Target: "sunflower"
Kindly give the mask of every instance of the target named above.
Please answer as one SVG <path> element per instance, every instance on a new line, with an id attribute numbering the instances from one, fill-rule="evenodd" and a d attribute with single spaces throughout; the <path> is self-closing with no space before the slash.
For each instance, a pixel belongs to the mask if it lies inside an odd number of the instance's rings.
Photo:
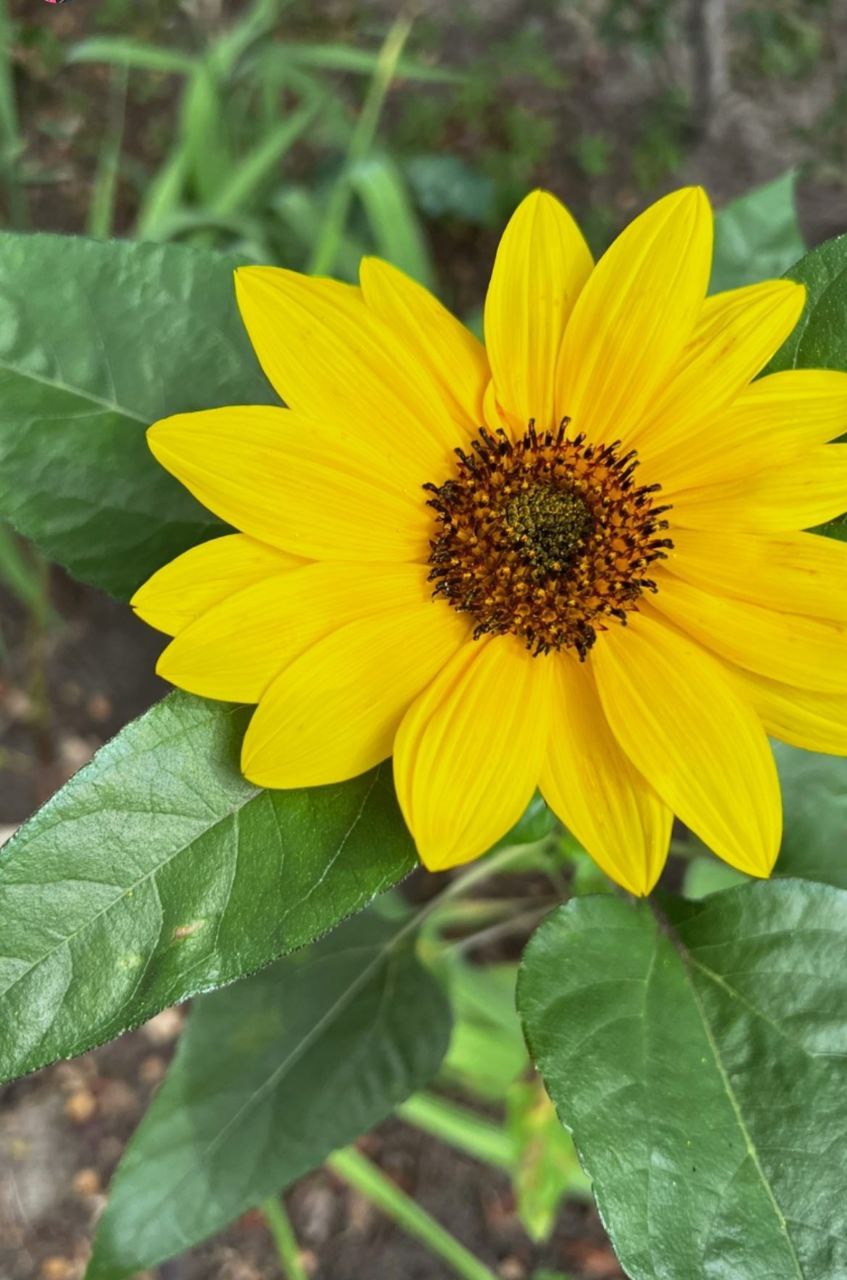
<path id="1" fill-rule="evenodd" d="M 520 204 L 500 241 L 485 304 L 485 347 L 426 290 L 384 261 L 364 259 L 358 287 L 275 268 L 249 267 L 236 272 L 237 303 L 262 368 L 287 407 L 247 406 L 177 415 L 152 426 L 151 452 L 202 502 L 239 531 L 191 549 L 154 575 L 132 602 L 145 621 L 173 636 L 157 668 L 171 683 L 205 697 L 257 704 L 243 743 L 242 772 L 264 788 L 298 788 L 340 782 L 392 756 L 397 797 L 424 864 L 438 870 L 480 856 L 516 822 L 536 789 L 607 874 L 636 895 L 650 892 L 666 859 L 674 813 L 725 861 L 751 875 L 768 875 L 779 847 L 782 805 L 768 734 L 803 747 L 847 753 L 847 547 L 806 531 L 847 507 L 847 447 L 827 443 L 847 429 L 847 374 L 795 369 L 754 379 L 799 321 L 805 290 L 784 279 L 708 296 L 713 220 L 705 193 L 689 187 L 661 199 L 629 225 L 596 264 L 574 220 L 553 196 L 537 190 Z"/>

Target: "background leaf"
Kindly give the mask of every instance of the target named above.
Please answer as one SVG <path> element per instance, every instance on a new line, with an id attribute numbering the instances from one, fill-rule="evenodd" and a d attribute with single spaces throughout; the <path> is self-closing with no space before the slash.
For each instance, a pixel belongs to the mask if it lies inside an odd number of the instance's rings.
<path id="1" fill-rule="evenodd" d="M 636 1280 L 793 1280 L 834 1280 L 847 1272 L 847 1203 L 844 1196 L 843 1157 L 846 1135 L 847 1037 L 843 1013 L 847 988 L 847 892 L 798 880 L 750 883 L 693 903 L 670 902 L 659 920 L 648 906 L 606 897 L 575 899 L 548 918 L 527 947 L 518 985 L 518 1002 L 531 1050 L 564 1123 L 571 1129 L 585 1170 L 593 1180 L 598 1205 L 625 1270 Z"/>
<path id="2" fill-rule="evenodd" d="M 782 275 L 805 253 L 805 246 L 797 219 L 795 205 L 795 173 L 790 172 L 728 204 L 716 216 L 713 267 L 710 289 L 712 293 Z"/>
<path id="3" fill-rule="evenodd" d="M 228 983 L 315 939 L 407 874 L 415 864 L 414 849 L 396 804 L 388 772 L 379 769 L 342 785 L 299 791 L 260 791 L 243 779 L 237 765 L 247 711 L 174 693 L 118 735 L 23 827 L 0 853 L 0 1081 L 82 1052 L 193 993 Z"/>
<path id="4" fill-rule="evenodd" d="M 234 403 L 273 403 L 275 398 L 260 370 L 241 324 L 231 284 L 235 257 L 175 246 L 96 242 L 50 235 L 24 236 L 0 232 L 0 515 L 76 576 L 126 599 L 148 575 L 175 555 L 225 528 L 155 461 L 145 445 L 145 428 L 167 414 Z M 50 304 L 45 306 L 44 281 L 50 281 Z"/>
<path id="5" fill-rule="evenodd" d="M 847 889 L 847 759 L 805 751 L 778 742 L 773 744 L 782 789 L 785 819 L 783 839 L 776 870 L 777 875 L 802 877 Z"/>
<path id="6" fill-rule="evenodd" d="M 437 983 L 416 961 L 409 933 L 371 914 L 351 921 L 306 954 L 286 959 L 234 988 L 200 1000 L 193 1009 L 171 1070 L 128 1148 L 112 1184 L 107 1208 L 99 1227 L 87 1280 L 116 1280 L 153 1265 L 217 1231 L 250 1206 L 286 1186 L 391 1113 L 393 1107 L 434 1075 L 445 1051 L 450 1027 L 449 1008 Z"/>
<path id="7" fill-rule="evenodd" d="M 767 372 L 799 367 L 847 370 L 847 234 L 828 241 L 805 256 L 785 274 L 790 278 L 804 284 L 807 291 L 806 307 L 797 326 L 768 367 Z"/>

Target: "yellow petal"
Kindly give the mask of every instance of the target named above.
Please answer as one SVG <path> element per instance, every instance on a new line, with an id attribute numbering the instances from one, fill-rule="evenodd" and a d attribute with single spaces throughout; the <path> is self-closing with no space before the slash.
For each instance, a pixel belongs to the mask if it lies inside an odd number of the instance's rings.
<path id="1" fill-rule="evenodd" d="M 366 304 L 390 327 L 396 338 L 414 353 L 433 379 L 441 386 L 445 404 L 449 406 L 452 419 L 461 428 L 455 443 L 460 444 L 470 426 L 475 428 L 483 424 L 483 398 L 490 376 L 485 349 L 469 330 L 444 307 L 428 290 L 388 263 L 373 257 L 362 259 L 360 270 L 361 287 Z"/>
<path id="2" fill-rule="evenodd" d="M 395 733 L 409 705 L 467 638 L 470 624 L 445 603 L 432 602 L 379 614 L 348 623 L 311 646 L 273 681 L 261 700 L 246 733 L 242 753 L 242 770 L 248 779 L 260 786 L 282 788 L 308 787 L 339 782 L 362 773 L 390 755 Z"/>
<path id="3" fill-rule="evenodd" d="M 807 450 L 799 459 L 732 477 L 723 482 L 666 494 L 673 507 L 672 522 L 688 528 L 715 528 L 768 534 L 808 529 L 834 518 L 847 510 L 847 446 L 832 444 Z"/>
<path id="4" fill-rule="evenodd" d="M 175 635 L 202 614 L 228 596 L 269 575 L 283 573 L 304 563 L 301 558 L 265 545 L 242 534 L 231 534 L 195 546 L 156 572 L 132 597 L 131 606 L 146 623 L 170 635 Z"/>
<path id="5" fill-rule="evenodd" d="M 674 546 L 665 567 L 675 575 L 703 590 L 733 597 L 782 612 L 847 621 L 847 544 L 811 533 L 788 533 L 761 537 L 746 533 L 731 533 L 680 529 L 674 529 Z"/>
<path id="6" fill-rule="evenodd" d="M 266 407 L 232 407 L 176 416 L 159 422 L 148 430 L 148 443 L 156 458 L 210 509 L 246 533 L 295 554 L 316 559 L 387 561 L 425 559 L 433 524 L 417 474 L 399 454 L 380 453 L 363 442 L 345 425 L 328 426 L 289 410 Z"/>
<path id="7" fill-rule="evenodd" d="M 669 454 L 669 461 L 677 468 L 686 457 L 698 458 L 696 443 L 702 435 L 707 446 L 715 415 L 727 407 L 767 362 L 794 329 L 805 302 L 805 287 L 787 280 L 767 281 L 706 298 L 690 339 L 656 399 L 630 437 L 630 442 L 640 448 L 657 467 Z"/>
<path id="8" fill-rule="evenodd" d="M 554 660 L 555 669 L 547 753 L 539 785 L 546 801 L 608 876 L 635 895 L 647 895 L 664 867 L 670 839 L 673 813 L 629 760 L 615 739 L 600 703 L 590 663 L 580 663 L 568 653 L 560 653 Z"/>
<path id="9" fill-rule="evenodd" d="M 485 305 L 485 337 L 498 402 L 517 431 L 523 434 L 532 418 L 541 430 L 555 426 L 555 366 L 567 319 L 592 269 L 592 257 L 578 227 L 564 206 L 549 193 L 537 190 L 524 199 L 511 218 L 499 243 Z"/>
<path id="10" fill-rule="evenodd" d="M 688 341 L 701 310 L 711 268 L 712 214 L 704 191 L 689 187 L 659 200 L 625 229 L 600 260 L 577 301 L 566 330 L 558 362 L 557 383 L 559 394 L 556 413 L 572 417 L 572 432 L 584 432 L 595 441 L 627 440 L 662 390 Z"/>
<path id="11" fill-rule="evenodd" d="M 489 849 L 522 815 L 537 785 L 546 742 L 552 664 L 548 658 L 534 658 L 515 638 L 509 636 L 467 643 L 416 700 L 402 721 L 394 746 L 394 776 L 398 799 L 425 866 L 438 870 L 468 861 Z"/>
<path id="12" fill-rule="evenodd" d="M 601 700 L 615 736 L 640 772 L 644 775 L 675 813 L 725 861 L 750 875 L 768 875 L 777 856 L 781 833 L 781 804 L 777 774 L 765 732 L 753 709 L 741 698 L 719 663 L 700 647 L 646 614 L 631 614 L 628 627 L 614 627 L 600 637 L 591 654 Z"/>
<path id="13" fill-rule="evenodd" d="M 833 692 L 847 692 L 847 622 L 783 613 L 735 598 L 700 589 L 664 571 L 655 575 L 659 588 L 652 605 L 697 641 L 721 656 L 745 668 L 793 685 Z"/>
<path id="14" fill-rule="evenodd" d="M 236 702 L 258 702 L 275 676 L 326 634 L 355 619 L 404 608 L 414 608 L 432 600 L 426 567 L 409 564 L 351 564 L 324 562 L 311 564 L 255 583 L 219 603 L 177 636 L 161 655 L 156 669 L 160 676 L 181 688 L 201 696 Z"/>
<path id="15" fill-rule="evenodd" d="M 732 674 L 743 697 L 751 703 L 770 735 L 802 749 L 837 755 L 847 755 L 847 695 L 826 693 L 815 690 L 799 689 L 738 668 L 732 668 Z"/>
<path id="16" fill-rule="evenodd" d="M 241 315 L 263 370 L 285 403 L 293 408 L 344 426 L 381 449 L 402 446 L 408 457 L 414 460 L 424 479 L 440 480 L 443 467 L 458 443 L 452 402 L 446 394 L 443 380 L 436 379 L 410 348 L 374 310 L 366 306 L 358 291 L 278 268 L 246 267 L 236 272 L 236 292 Z"/>
<path id="17" fill-rule="evenodd" d="M 668 496 L 699 486 L 725 482 L 729 477 L 746 476 L 752 471 L 802 459 L 807 450 L 826 443 L 847 431 L 847 374 L 834 370 L 787 370 L 757 380 L 739 394 L 732 404 L 686 433 L 677 433 L 667 448 L 659 451 L 657 438 L 651 437 L 644 456 Z"/>

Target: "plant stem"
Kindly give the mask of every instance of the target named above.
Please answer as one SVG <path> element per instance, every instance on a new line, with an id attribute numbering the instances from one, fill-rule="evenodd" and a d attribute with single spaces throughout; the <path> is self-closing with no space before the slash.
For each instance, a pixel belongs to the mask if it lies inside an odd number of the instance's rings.
<path id="1" fill-rule="evenodd" d="M 497 1280 L 496 1276 L 420 1206 L 397 1187 L 370 1161 L 353 1148 L 348 1148 L 331 1155 L 326 1163 L 330 1169 L 379 1208 L 402 1229 L 425 1245 L 465 1280 Z"/>
<path id="2" fill-rule="evenodd" d="M 307 1274 L 300 1260 L 299 1248 L 288 1215 L 279 1197 L 272 1196 L 263 1203 L 261 1208 L 278 1254 L 285 1280 L 308 1280 Z"/>
<path id="3" fill-rule="evenodd" d="M 391 26 L 380 50 L 361 112 L 351 133 L 342 172 L 330 192 L 326 212 L 308 268 L 309 274 L 324 275 L 331 273 L 343 235 L 352 196 L 351 174 L 355 166 L 369 152 L 377 131 L 384 102 L 412 25 L 408 17 L 398 17 Z"/>
<path id="4" fill-rule="evenodd" d="M 129 71 L 125 66 L 112 67 L 109 103 L 109 127 L 103 142 L 93 185 L 87 220 L 87 235 L 97 239 L 108 239 L 112 234 L 125 121 Z"/>
<path id="5" fill-rule="evenodd" d="M 501 1126 L 483 1118 L 466 1108 L 430 1093 L 423 1092 L 414 1095 L 398 1106 L 397 1113 L 401 1119 L 422 1131 L 447 1143 L 477 1159 L 497 1167 L 510 1170 L 514 1162 L 514 1151 L 512 1142 Z"/>
<path id="6" fill-rule="evenodd" d="M 26 193 L 20 179 L 19 160 L 23 145 L 19 129 L 12 61 L 12 26 L 9 16 L 7 0 L 0 0 L 0 158 L 6 195 L 8 224 L 14 228 L 21 229 L 27 225 L 28 213 Z"/>

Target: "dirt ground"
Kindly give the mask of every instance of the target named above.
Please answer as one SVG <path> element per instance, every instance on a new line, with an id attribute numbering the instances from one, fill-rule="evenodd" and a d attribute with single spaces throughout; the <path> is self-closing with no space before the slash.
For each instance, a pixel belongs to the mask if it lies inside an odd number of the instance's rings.
<path id="1" fill-rule="evenodd" d="M 182 1022 L 180 1011 L 166 1011 L 144 1028 L 75 1062 L 60 1064 L 0 1090 L 0 1280 L 78 1280 L 111 1171 L 166 1067 Z M 165 692 L 152 670 L 162 639 L 132 619 L 128 609 L 54 572 L 50 588 L 56 619 L 40 632 L 11 598 L 0 597 L 4 650 L 0 679 L 0 826 L 12 829 L 88 758 L 95 748 Z M 822 49 L 815 73 L 796 84 L 765 77 L 751 61 L 743 32 L 735 34 L 702 101 L 702 118 L 689 123 L 675 171 L 657 176 L 657 190 L 683 180 L 704 181 L 719 203 L 795 166 L 800 169 L 800 219 L 811 244 L 847 227 L 843 166 L 844 124 L 835 114 L 847 53 L 847 8 L 837 3 L 821 6 Z M 566 196 L 579 213 L 601 205 L 619 221 L 645 201 L 622 162 L 591 176 L 575 164 L 566 139 L 589 128 L 626 140 L 655 103 L 657 76 L 663 87 L 693 84 L 692 49 L 673 43 L 657 65 L 632 46 L 599 42 L 590 23 L 576 26 L 563 5 L 535 3 L 542 40 L 560 50 L 568 89 L 526 83 L 519 72 L 504 81 L 502 92 L 527 101 L 536 115 L 549 117 L 561 145 L 553 148 L 533 177 Z M 503 1177 L 392 1121 L 365 1140 L 368 1153 L 505 1280 L 526 1280 L 541 1266 L 568 1274 L 574 1280 L 610 1280 L 622 1276 L 595 1212 L 577 1203 L 565 1207 L 550 1245 L 534 1250 L 521 1230 Z M 320 1171 L 296 1186 L 288 1202 L 307 1268 L 317 1280 L 446 1280 L 451 1273 L 331 1176 Z M 103 104 L 103 77 L 93 68 L 77 68 L 78 116 L 60 129 L 61 92 L 32 53 L 32 74 L 21 79 L 23 114 L 33 122 L 33 152 L 59 178 L 32 194 L 36 226 L 79 231 L 93 155 L 76 143 Z M 280 1273 L 261 1216 L 249 1212 L 223 1236 L 157 1269 L 158 1280 L 272 1280 Z M 524 6 L 505 0 L 461 6 L 430 0 L 422 6 L 460 63 L 471 61 L 485 42 L 504 39 Z M 478 304 L 495 233 L 442 229 L 436 254 L 462 307 Z M 308 7 L 312 23 L 331 18 L 334 31 L 354 30 L 360 5 L 328 0 Z M 78 36 L 88 22 L 81 2 L 60 15 L 59 31 Z M 480 126 L 471 119 L 454 147 L 472 154 Z M 122 216 L 127 226 L 132 213 L 129 197 Z M 372 16 L 389 5 L 365 5 Z M 47 118 L 56 128 L 35 130 Z M 479 21 L 459 20 L 469 10 Z"/>

